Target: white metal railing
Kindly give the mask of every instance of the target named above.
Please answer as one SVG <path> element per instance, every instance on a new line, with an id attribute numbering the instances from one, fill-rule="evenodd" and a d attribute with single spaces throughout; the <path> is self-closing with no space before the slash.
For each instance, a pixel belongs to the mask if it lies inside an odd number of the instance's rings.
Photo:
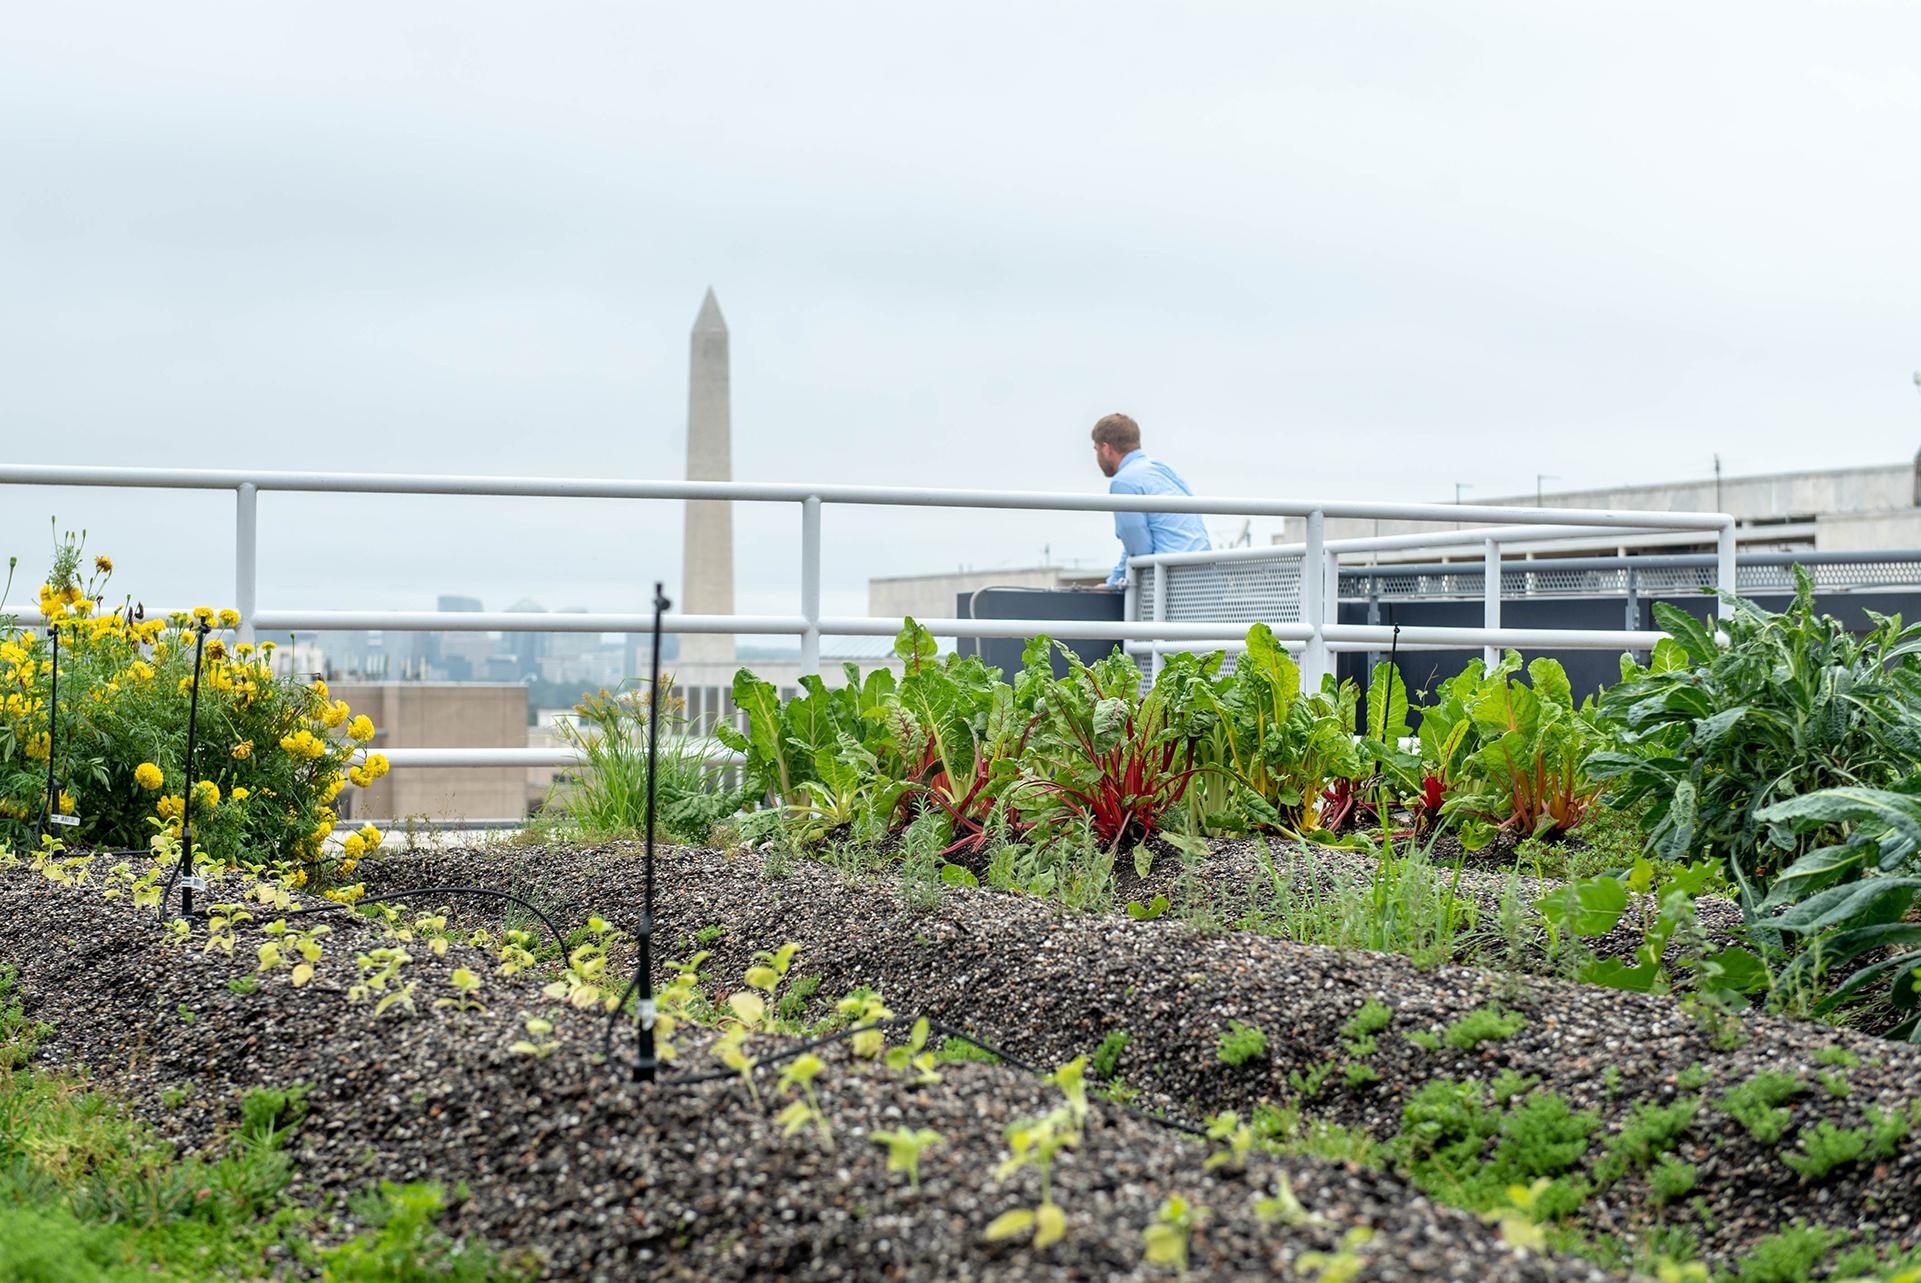
<path id="1" fill-rule="evenodd" d="M 1717 538 L 1719 583 L 1733 589 L 1734 519 L 1715 513 L 1573 510 L 1482 505 L 1416 504 L 703 481 L 628 481 L 600 479 L 16 465 L 0 465 L 0 485 L 23 485 L 229 491 L 235 495 L 234 592 L 241 640 L 251 640 L 258 629 L 646 633 L 654 625 L 651 615 L 614 613 L 469 612 L 275 609 L 258 604 L 258 506 L 262 492 L 791 503 L 801 509 L 798 611 L 792 615 L 667 615 L 662 628 L 676 634 L 785 635 L 799 638 L 802 673 L 818 672 L 821 636 L 890 636 L 901 627 L 901 618 L 823 616 L 820 605 L 821 510 L 828 505 L 1096 512 L 1169 512 L 1202 515 L 1306 518 L 1304 543 L 1134 558 L 1131 567 L 1156 570 L 1156 592 L 1165 592 L 1167 570 L 1181 565 L 1226 564 L 1245 559 L 1292 558 L 1300 565 L 1299 618 L 1272 622 L 1277 639 L 1302 654 L 1302 683 L 1316 689 L 1334 651 L 1378 649 L 1389 643 L 1389 628 L 1337 622 L 1338 558 L 1344 552 L 1462 544 L 1483 546 L 1488 566 L 1498 568 L 1502 541 L 1589 537 L 1602 533 L 1713 532 Z M 1109 639 L 1157 653 L 1183 645 L 1233 646 L 1241 640 L 1245 624 L 1167 619 L 1165 609 L 1142 610 L 1132 583 L 1123 621 L 920 619 L 920 625 L 943 637 L 1020 638 L 1042 633 L 1065 639 Z M 1500 648 L 1647 648 L 1659 633 L 1502 628 L 1498 573 L 1492 574 L 1482 628 L 1401 628 L 1401 645 Z M 566 750 L 446 747 L 396 747 L 385 752 L 396 766 L 561 766 L 574 760 Z M 1330 541 L 1323 536 L 1326 517 L 1423 521 L 1448 526 L 1433 533 Z M 1498 523 L 1471 529 L 1453 528 L 1464 522 Z"/>
<path id="2" fill-rule="evenodd" d="M 1302 682 L 1318 685 L 1320 674 L 1330 671 L 1332 653 L 1348 651 L 1378 651 L 1395 642 L 1405 649 L 1455 649 L 1479 644 L 1489 665 L 1497 661 L 1502 648 L 1647 650 L 1665 634 L 1652 630 L 1506 628 L 1502 627 L 1502 546 L 1525 539 L 1531 547 L 1610 534 L 1697 540 L 1708 529 L 1716 534 L 1716 586 L 1732 593 L 1735 583 L 1735 532 L 1732 518 L 1716 514 L 1607 513 L 1599 521 L 1586 512 L 1537 510 L 1542 521 L 1421 533 L 1328 540 L 1316 515 L 1308 515 L 1304 542 L 1222 550 L 1156 554 L 1129 559 L 1131 576 L 1151 576 L 1150 592 L 1129 596 L 1129 619 L 1172 624 L 1181 617 L 1169 607 L 1171 578 L 1230 572 L 1254 565 L 1280 563 L 1272 579 L 1279 585 L 1298 579 L 1296 622 L 1273 626 L 1276 637 L 1302 650 Z M 1337 622 L 1341 556 L 1451 546 L 1478 546 L 1482 554 L 1483 616 L 1481 628 L 1388 626 Z M 1162 655 L 1181 647 L 1165 641 L 1129 642 L 1128 652 L 1151 656 L 1151 667 L 1157 669 Z M 1225 636 L 1212 642 L 1215 649 L 1243 650 L 1245 642 Z M 1614 521 L 1618 518 L 1646 518 L 1657 515 L 1678 520 L 1648 522 L 1643 527 Z M 1709 518 L 1718 524 L 1696 524 L 1696 518 Z M 1729 608 L 1723 600 L 1718 611 L 1725 616 Z"/>

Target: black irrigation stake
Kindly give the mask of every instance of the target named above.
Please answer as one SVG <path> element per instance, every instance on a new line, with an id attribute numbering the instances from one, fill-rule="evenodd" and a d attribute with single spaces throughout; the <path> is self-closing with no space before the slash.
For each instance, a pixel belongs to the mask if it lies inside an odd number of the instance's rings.
<path id="1" fill-rule="evenodd" d="M 199 683 L 205 641 L 210 629 L 210 622 L 203 619 L 198 621 L 187 733 L 182 815 L 181 856 L 178 864 L 163 890 L 160 902 L 160 917 L 164 922 L 173 886 L 177 879 L 181 887 L 181 911 L 183 916 L 192 916 L 192 892 L 196 884 L 205 885 L 192 874 L 191 814 L 194 795 L 194 759 L 196 742 Z"/>
<path id="2" fill-rule="evenodd" d="M 660 666 L 663 615 L 671 604 L 665 597 L 662 583 L 656 582 L 650 663 L 649 713 L 645 822 L 644 890 L 643 915 L 638 934 L 637 982 L 641 991 L 638 1008 L 639 1056 L 635 1064 L 635 1082 L 653 1082 L 657 1068 L 654 1028 L 657 1013 L 651 986 L 651 939 L 654 928 L 654 874 Z"/>
<path id="3" fill-rule="evenodd" d="M 317 914 L 355 909 L 362 905 L 396 899 L 445 894 L 477 896 L 501 900 L 519 905 L 538 917 L 550 933 L 557 947 L 565 950 L 565 936 L 547 914 L 532 902 L 510 893 L 474 886 L 434 886 L 417 889 L 406 889 L 364 896 L 353 902 L 331 902 L 295 908 L 287 911 L 286 916 Z"/>
<path id="4" fill-rule="evenodd" d="M 50 622 L 48 629 L 51 645 L 50 689 L 48 712 L 47 796 L 36 835 L 36 847 L 43 843 L 57 809 L 56 773 L 58 656 L 59 652 L 57 622 Z"/>

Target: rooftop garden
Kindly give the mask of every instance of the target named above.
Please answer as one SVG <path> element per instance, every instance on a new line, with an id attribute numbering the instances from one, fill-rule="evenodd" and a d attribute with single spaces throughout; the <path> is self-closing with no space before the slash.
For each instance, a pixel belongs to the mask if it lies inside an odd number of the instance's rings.
<path id="1" fill-rule="evenodd" d="M 1576 698 L 1558 664 L 1513 655 L 1414 690 L 1391 660 L 1367 684 L 1302 692 L 1295 663 L 1262 625 L 1237 655 L 1170 655 L 1151 683 L 1121 655 L 1056 676 L 1044 639 L 1010 675 L 938 651 L 911 620 L 896 643 L 904 670 L 808 681 L 793 700 L 743 670 L 729 766 L 675 719 L 671 689 L 613 692 L 581 708 L 582 768 L 520 840 L 468 847 L 316 842 L 320 809 L 360 771 L 352 712 L 228 647 L 219 618 L 100 624 L 99 589 L 55 569 L 58 695 L 46 631 L 8 633 L 0 796 L 11 809 L 0 861 L 0 1140 L 13 1190 L 0 1263 L 19 1277 L 633 1278 L 1393 1278 L 1912 1279 L 1921 1268 L 1916 856 L 1921 827 L 1921 631 L 1893 618 L 1853 635 L 1801 598 L 1779 615 L 1738 602 L 1716 631 L 1663 606 L 1669 637 L 1596 698 Z M 658 1082 L 636 1081 L 633 970 L 647 928 Z M 651 922 L 641 907 L 649 787 L 662 839 Z M 182 859 L 208 885 L 190 918 L 162 890 Z M 200 739 L 190 772 L 179 745 L 195 697 Z"/>

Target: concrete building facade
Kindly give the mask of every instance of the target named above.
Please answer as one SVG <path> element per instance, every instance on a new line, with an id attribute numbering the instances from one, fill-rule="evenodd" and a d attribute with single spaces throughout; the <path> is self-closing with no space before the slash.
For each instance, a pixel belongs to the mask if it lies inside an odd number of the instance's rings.
<path id="1" fill-rule="evenodd" d="M 332 684 L 332 694 L 373 719 L 377 735 L 368 747 L 375 751 L 398 747 L 525 747 L 529 744 L 526 686 L 516 683 L 415 681 L 399 682 L 341 682 Z M 342 818 L 391 820 L 414 816 L 473 820 L 523 817 L 528 804 L 529 778 L 526 767 L 398 768 L 366 789 L 347 789 L 340 798 L 350 806 Z"/>
<path id="2" fill-rule="evenodd" d="M 1104 583 L 1108 570 L 1100 568 L 1050 565 L 873 578 L 869 579 L 868 614 L 875 617 L 949 618 L 954 616 L 959 594 L 1000 587 L 1052 589 L 1093 587 Z"/>

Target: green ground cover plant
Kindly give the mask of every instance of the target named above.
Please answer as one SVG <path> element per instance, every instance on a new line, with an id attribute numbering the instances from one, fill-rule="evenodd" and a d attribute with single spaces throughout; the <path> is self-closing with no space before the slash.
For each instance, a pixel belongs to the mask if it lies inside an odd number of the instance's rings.
<path id="1" fill-rule="evenodd" d="M 1237 1068 L 1254 1059 L 1264 1056 L 1267 1050 L 1267 1037 L 1260 1028 L 1237 1021 L 1231 1022 L 1229 1029 L 1221 1034 L 1217 1047 L 1217 1056 L 1223 1064 Z"/>

